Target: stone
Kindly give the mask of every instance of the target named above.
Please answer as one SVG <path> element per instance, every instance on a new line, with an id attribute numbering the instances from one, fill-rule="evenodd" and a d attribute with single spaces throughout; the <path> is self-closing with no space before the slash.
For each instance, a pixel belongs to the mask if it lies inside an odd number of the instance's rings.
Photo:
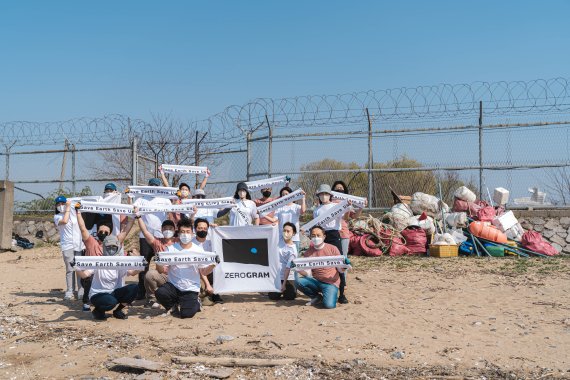
<path id="1" fill-rule="evenodd" d="M 404 359 L 405 355 L 406 354 L 402 351 L 396 351 L 392 353 L 391 356 L 394 359 Z"/>
<path id="2" fill-rule="evenodd" d="M 29 224 L 27 228 L 28 234 L 31 235 L 35 235 L 35 234 L 37 230 L 37 228 L 35 224 Z"/>
<path id="3" fill-rule="evenodd" d="M 558 252 L 560 253 L 562 250 L 562 246 L 556 243 L 551 243 L 552 245 L 557 251 Z"/>
<path id="4" fill-rule="evenodd" d="M 559 221 L 560 224 L 566 226 L 566 227 L 570 226 L 570 217 L 561 217 Z"/>
<path id="5" fill-rule="evenodd" d="M 544 224 L 544 228 L 547 229 L 554 230 L 557 226 L 558 228 L 558 222 L 554 219 L 550 219 Z"/>
<path id="6" fill-rule="evenodd" d="M 552 230 L 547 230 L 545 231 L 544 231 L 542 235 L 543 235 L 544 238 L 550 238 L 555 235 L 555 232 Z"/>
<path id="7" fill-rule="evenodd" d="M 221 367 L 223 368 L 209 369 L 204 369 L 206 370 L 200 372 L 200 374 L 219 379 L 224 379 L 228 378 L 233 374 L 233 370 L 229 368 L 225 368 Z"/>
<path id="8" fill-rule="evenodd" d="M 164 368 L 164 364 L 162 363 L 152 361 L 143 359 L 137 359 L 125 357 L 113 359 L 112 364 L 116 366 L 132 368 L 137 369 L 141 369 L 147 371 L 159 371 Z"/>
<path id="9" fill-rule="evenodd" d="M 526 221 L 522 222 L 520 222 L 522 228 L 526 230 L 531 230 L 533 229 L 533 225 L 530 223 Z"/>
<path id="10" fill-rule="evenodd" d="M 558 236 L 562 238 L 567 238 L 568 236 L 569 235 L 565 232 L 558 232 L 557 235 Z"/>
<path id="11" fill-rule="evenodd" d="M 23 236 L 27 234 L 27 225 L 24 223 L 19 223 L 14 229 L 14 233 L 20 236 Z"/>
<path id="12" fill-rule="evenodd" d="M 544 230 L 544 226 L 542 225 L 534 225 L 533 230 L 537 232 L 542 232 Z"/>
<path id="13" fill-rule="evenodd" d="M 530 218 L 529 221 L 531 223 L 534 225 L 543 225 L 545 224 L 545 220 L 543 218 L 533 217 L 534 218 Z"/>
<path id="14" fill-rule="evenodd" d="M 561 226 L 562 225 L 559 225 L 553 230 L 557 233 L 564 233 L 562 232 L 566 233 L 567 229 L 566 228 Z"/>
<path id="15" fill-rule="evenodd" d="M 225 342 L 231 341 L 235 339 L 233 336 L 225 335 L 221 335 L 216 338 L 216 342 L 217 344 L 221 344 Z"/>
<path id="16" fill-rule="evenodd" d="M 557 235 L 555 235 L 548 239 L 551 243 L 555 243 L 561 246 L 565 246 L 566 244 L 566 240 L 563 238 Z"/>

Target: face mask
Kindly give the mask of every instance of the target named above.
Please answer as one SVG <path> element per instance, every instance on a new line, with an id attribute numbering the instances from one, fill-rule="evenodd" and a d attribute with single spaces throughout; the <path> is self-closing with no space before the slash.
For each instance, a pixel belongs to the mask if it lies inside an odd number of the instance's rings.
<path id="1" fill-rule="evenodd" d="M 341 193 L 344 193 L 345 192 L 343 188 L 335 188 L 334 191 Z"/>
<path id="2" fill-rule="evenodd" d="M 181 243 L 183 244 L 187 244 L 191 242 L 192 240 L 192 234 L 180 234 L 179 237 Z"/>
<path id="3" fill-rule="evenodd" d="M 324 241 L 323 238 L 318 237 L 314 237 L 310 239 L 315 247 L 319 247 Z"/>
<path id="4" fill-rule="evenodd" d="M 104 252 L 106 256 L 116 256 L 119 250 L 119 248 L 115 246 L 110 246 L 112 247 L 105 247 Z"/>
<path id="5" fill-rule="evenodd" d="M 66 208 L 66 206 L 64 205 L 59 205 L 61 206 L 57 206 L 57 210 L 61 213 L 65 212 Z"/>
<path id="6" fill-rule="evenodd" d="M 189 191 L 187 190 L 182 190 L 181 193 L 182 197 L 187 198 L 189 195 Z"/>
<path id="7" fill-rule="evenodd" d="M 293 234 L 290 232 L 284 232 L 283 234 L 284 240 L 290 240 L 292 238 Z"/>
<path id="8" fill-rule="evenodd" d="M 167 229 L 167 230 L 162 231 L 162 233 L 164 237 L 164 238 L 169 239 L 173 237 L 174 235 L 174 231 L 172 230 Z"/>
<path id="9" fill-rule="evenodd" d="M 271 191 L 263 191 L 262 194 L 265 198 L 267 198 L 271 195 Z"/>
<path id="10" fill-rule="evenodd" d="M 99 241 L 103 242 L 104 240 L 108 235 L 108 233 L 106 232 L 98 232 L 97 235 Z"/>
<path id="11" fill-rule="evenodd" d="M 319 195 L 319 198 L 322 203 L 327 203 L 330 199 L 330 195 L 328 194 L 323 194 Z"/>
<path id="12" fill-rule="evenodd" d="M 197 231 L 196 233 L 197 237 L 202 238 L 206 238 L 208 232 L 206 231 Z"/>
<path id="13" fill-rule="evenodd" d="M 241 199 L 242 199 L 246 198 L 247 194 L 248 193 L 244 190 L 240 190 L 239 192 L 238 190 L 238 195 L 240 198 Z"/>

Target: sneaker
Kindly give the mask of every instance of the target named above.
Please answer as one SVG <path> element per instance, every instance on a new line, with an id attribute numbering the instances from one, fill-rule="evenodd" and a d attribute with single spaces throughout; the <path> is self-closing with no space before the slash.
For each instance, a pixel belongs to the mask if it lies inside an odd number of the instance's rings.
<path id="1" fill-rule="evenodd" d="M 343 304 L 348 304 L 349 302 L 345 295 L 340 295 L 338 299 L 338 303 Z"/>
<path id="2" fill-rule="evenodd" d="M 83 304 L 82 311 L 87 312 L 91 311 L 90 305 L 88 303 L 84 303 L 86 304 Z"/>
<path id="3" fill-rule="evenodd" d="M 150 299 L 147 299 L 144 305 L 144 308 L 152 308 L 153 304 L 157 303 L 155 301 L 155 300 L 148 298 Z"/>
<path id="4" fill-rule="evenodd" d="M 123 310 L 114 310 L 112 314 L 114 318 L 115 318 L 119 319 L 124 320 L 128 319 L 128 315 L 123 312 Z"/>
<path id="5" fill-rule="evenodd" d="M 93 309 L 92 314 L 94 319 L 98 321 L 102 321 L 106 320 L 107 317 L 104 311 L 96 310 L 98 309 Z"/>
<path id="6" fill-rule="evenodd" d="M 173 317 L 180 317 L 180 313 L 178 305 L 177 304 L 173 306 L 169 312 Z"/>
<path id="7" fill-rule="evenodd" d="M 212 302 L 217 303 L 221 303 L 219 304 L 225 303 L 219 294 L 213 294 L 210 299 L 211 299 Z"/>
<path id="8" fill-rule="evenodd" d="M 310 299 L 310 301 L 305 305 L 310 306 L 314 306 L 322 302 L 322 296 L 320 295 Z"/>
<path id="9" fill-rule="evenodd" d="M 163 306 L 157 302 L 153 302 L 151 306 L 151 309 L 159 309 Z"/>
<path id="10" fill-rule="evenodd" d="M 78 300 L 81 300 L 83 297 L 84 293 L 84 289 L 82 288 L 78 290 L 77 295 L 78 296 L 76 296 Z"/>
<path id="11" fill-rule="evenodd" d="M 67 291 L 65 294 L 63 299 L 67 301 L 75 299 L 74 298 L 73 291 Z"/>

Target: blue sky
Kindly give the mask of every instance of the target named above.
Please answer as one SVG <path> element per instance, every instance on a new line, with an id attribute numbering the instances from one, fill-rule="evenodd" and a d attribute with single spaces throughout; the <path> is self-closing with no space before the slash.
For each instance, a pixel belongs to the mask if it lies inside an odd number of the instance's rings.
<path id="1" fill-rule="evenodd" d="M 332 94 L 364 90 L 442 83 L 467 83 L 475 81 L 522 80 L 568 76 L 570 29 L 567 18 L 570 13 L 570 1 L 481 1 L 477 2 L 433 1 L 388 2 L 382 1 L 215 1 L 201 2 L 179 1 L 106 1 L 88 2 L 66 1 L 6 1 L 0 3 L 0 121 L 24 120 L 49 121 L 117 113 L 148 119 L 151 113 L 168 113 L 183 119 L 202 119 L 233 104 L 242 104 L 255 97 L 283 97 L 308 94 Z"/>

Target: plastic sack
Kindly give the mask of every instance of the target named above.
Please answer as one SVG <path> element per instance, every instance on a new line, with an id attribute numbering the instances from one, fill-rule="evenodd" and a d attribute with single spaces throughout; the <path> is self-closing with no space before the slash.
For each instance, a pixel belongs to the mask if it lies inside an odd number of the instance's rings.
<path id="1" fill-rule="evenodd" d="M 445 234 L 436 234 L 432 243 L 432 245 L 457 245 L 456 241 L 452 235 L 448 233 L 443 233 Z"/>
<path id="2" fill-rule="evenodd" d="M 431 236 L 434 232 L 435 234 L 435 224 L 433 218 L 428 216 L 427 219 L 423 220 L 419 220 L 420 216 L 411 216 L 408 222 L 408 226 L 417 226 L 425 230 L 426 234 L 426 235 Z"/>
<path id="3" fill-rule="evenodd" d="M 449 213 L 445 215 L 445 220 L 448 225 L 455 228 L 460 227 L 466 227 L 468 223 L 467 218 L 467 213 L 465 212 L 456 212 L 452 213 Z"/>
<path id="4" fill-rule="evenodd" d="M 396 237 L 392 237 L 392 243 L 390 247 L 389 254 L 391 256 L 400 256 L 409 254 L 410 252 L 409 248 L 405 246 L 403 242 L 400 238 Z"/>
<path id="5" fill-rule="evenodd" d="M 412 198 L 410 206 L 415 215 L 419 215 L 424 212 L 428 215 L 437 219 L 441 217 L 440 212 L 440 204 L 443 204 L 443 209 L 445 213 L 449 208 L 446 204 L 442 202 L 435 196 L 419 192 L 417 192 L 412 195 Z"/>
<path id="6" fill-rule="evenodd" d="M 472 217 L 477 215 L 478 209 L 479 211 L 482 207 L 481 206 L 475 203 L 465 201 L 455 198 L 454 201 L 452 209 L 453 212 L 466 212 L 468 216 Z"/>
<path id="7" fill-rule="evenodd" d="M 476 195 L 468 188 L 464 186 L 460 186 L 454 193 L 454 197 L 461 200 L 472 203 L 476 201 Z"/>
<path id="8" fill-rule="evenodd" d="M 413 214 L 409 207 L 409 206 L 400 203 L 393 206 L 390 210 L 389 214 L 390 224 L 394 227 L 399 231 L 403 230 L 405 228 L 409 225 L 409 218 L 413 216 Z"/>
<path id="9" fill-rule="evenodd" d="M 427 250 L 427 239 L 426 232 L 421 228 L 417 226 L 411 226 L 401 231 L 401 234 L 404 238 L 406 242 L 406 247 L 410 250 L 410 254 L 425 254 Z"/>
<path id="10" fill-rule="evenodd" d="M 541 234 L 535 231 L 528 231 L 523 234 L 521 242 L 523 248 L 539 253 L 550 256 L 554 256 L 560 254 L 551 244 L 544 240 Z"/>
<path id="11" fill-rule="evenodd" d="M 491 206 L 486 206 L 477 211 L 477 219 L 482 222 L 492 222 L 494 218 L 495 220 L 496 214 L 496 213 L 495 209 Z"/>

